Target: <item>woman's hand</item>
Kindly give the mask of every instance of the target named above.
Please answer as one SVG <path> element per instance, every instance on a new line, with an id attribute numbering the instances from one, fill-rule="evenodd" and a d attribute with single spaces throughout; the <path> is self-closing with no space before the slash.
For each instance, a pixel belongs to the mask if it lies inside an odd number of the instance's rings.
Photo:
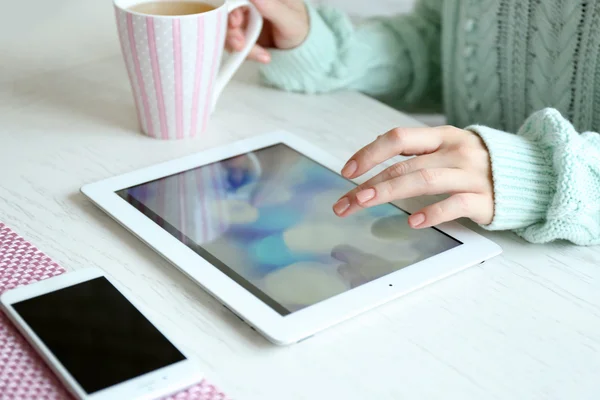
<path id="1" fill-rule="evenodd" d="M 426 195 L 450 194 L 448 198 L 424 208 L 410 216 L 409 223 L 412 228 L 423 228 L 433 226 L 462 217 L 467 217 L 480 224 L 490 224 L 493 218 L 494 211 L 493 186 L 489 154 L 485 145 L 479 136 L 472 132 L 452 127 L 445 126 L 434 128 L 396 128 L 379 137 L 356 153 L 348 162 L 342 171 L 344 177 L 351 179 L 361 176 L 377 165 L 397 155 L 417 156 L 395 164 L 343 196 L 333 207 L 335 213 L 339 216 L 346 216 L 361 209 L 397 200 Z"/>
<path id="2" fill-rule="evenodd" d="M 256 7 L 265 20 L 263 29 L 257 43 L 250 52 L 248 58 L 263 63 L 270 62 L 269 48 L 275 48 L 285 50 L 294 48 L 302 44 L 309 32 L 309 17 L 303 0 L 250 0 Z M 246 41 L 245 32 L 249 18 L 247 9 L 239 8 L 230 13 L 226 43 L 226 49 L 231 52 L 243 50 Z"/>

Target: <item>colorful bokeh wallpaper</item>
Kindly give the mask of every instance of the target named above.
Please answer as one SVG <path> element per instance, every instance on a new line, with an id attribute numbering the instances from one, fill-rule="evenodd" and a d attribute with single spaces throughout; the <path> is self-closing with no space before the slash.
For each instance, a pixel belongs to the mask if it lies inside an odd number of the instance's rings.
<path id="1" fill-rule="evenodd" d="M 182 241 L 195 244 L 219 260 L 252 286 L 289 312 L 294 312 L 460 245 L 457 241 L 434 229 L 414 230 L 407 225 L 407 214 L 390 203 L 364 210 L 350 217 L 340 218 L 333 213 L 332 206 L 343 194 L 354 187 L 353 183 L 283 144 L 279 144 L 227 160 L 198 168 L 125 190 L 120 195 L 139 205 L 161 225 L 170 225 L 170 231 Z"/>

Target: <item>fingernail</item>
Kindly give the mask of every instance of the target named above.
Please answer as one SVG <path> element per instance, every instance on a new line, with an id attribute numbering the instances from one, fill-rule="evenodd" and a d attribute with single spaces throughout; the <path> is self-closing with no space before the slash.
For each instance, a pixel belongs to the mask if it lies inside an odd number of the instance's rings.
<path id="1" fill-rule="evenodd" d="M 356 161 L 352 160 L 346 164 L 342 170 L 342 175 L 347 178 L 351 177 L 356 171 L 357 169 L 357 165 Z"/>
<path id="2" fill-rule="evenodd" d="M 343 214 L 348 208 L 349 208 L 350 204 L 349 200 L 345 197 L 341 199 L 334 205 L 333 209 L 335 213 L 339 215 Z"/>
<path id="3" fill-rule="evenodd" d="M 267 63 L 270 61 L 270 55 L 266 52 L 261 52 L 258 57 L 260 62 Z"/>
<path id="4" fill-rule="evenodd" d="M 425 220 L 425 215 L 421 213 L 417 213 L 419 214 L 412 215 L 410 218 L 410 221 L 413 227 L 417 227 L 421 225 Z"/>
<path id="5" fill-rule="evenodd" d="M 356 196 L 358 201 L 361 203 L 364 203 L 374 198 L 375 196 L 375 190 L 371 188 L 358 192 Z"/>

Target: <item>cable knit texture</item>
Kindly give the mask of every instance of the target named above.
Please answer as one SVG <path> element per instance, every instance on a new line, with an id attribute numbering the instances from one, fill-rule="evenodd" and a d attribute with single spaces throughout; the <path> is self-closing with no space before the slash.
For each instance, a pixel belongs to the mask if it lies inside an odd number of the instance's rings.
<path id="1" fill-rule="evenodd" d="M 311 24 L 310 34 L 302 45 L 290 51 L 274 51 L 272 63 L 260 69 L 265 83 L 286 90 L 310 93 L 324 93 L 340 89 L 357 89 L 403 111 L 427 109 L 444 112 L 450 124 L 472 130 L 483 138 L 490 153 L 494 183 L 495 213 L 493 223 L 483 227 L 490 230 L 511 229 L 529 241 L 540 243 L 563 239 L 582 245 L 600 244 L 600 134 L 600 31 L 600 0 L 419 0 L 411 14 L 382 17 L 354 26 L 346 15 L 336 9 L 307 5 Z"/>

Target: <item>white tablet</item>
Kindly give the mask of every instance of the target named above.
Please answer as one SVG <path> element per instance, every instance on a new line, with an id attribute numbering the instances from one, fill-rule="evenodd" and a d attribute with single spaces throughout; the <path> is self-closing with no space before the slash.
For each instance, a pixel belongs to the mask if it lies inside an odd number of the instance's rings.
<path id="1" fill-rule="evenodd" d="M 288 344 L 300 341 L 330 326 L 499 254 L 502 250 L 491 241 L 456 223 L 448 223 L 436 228 L 413 230 L 407 224 L 408 213 L 392 204 L 386 204 L 367 209 L 342 219 L 333 214 L 332 204 L 356 184 L 338 174 L 344 164 L 321 149 L 287 132 L 275 132 L 139 170 L 82 187 L 82 192 L 98 206 L 196 282 L 254 328 L 276 344 Z"/>

